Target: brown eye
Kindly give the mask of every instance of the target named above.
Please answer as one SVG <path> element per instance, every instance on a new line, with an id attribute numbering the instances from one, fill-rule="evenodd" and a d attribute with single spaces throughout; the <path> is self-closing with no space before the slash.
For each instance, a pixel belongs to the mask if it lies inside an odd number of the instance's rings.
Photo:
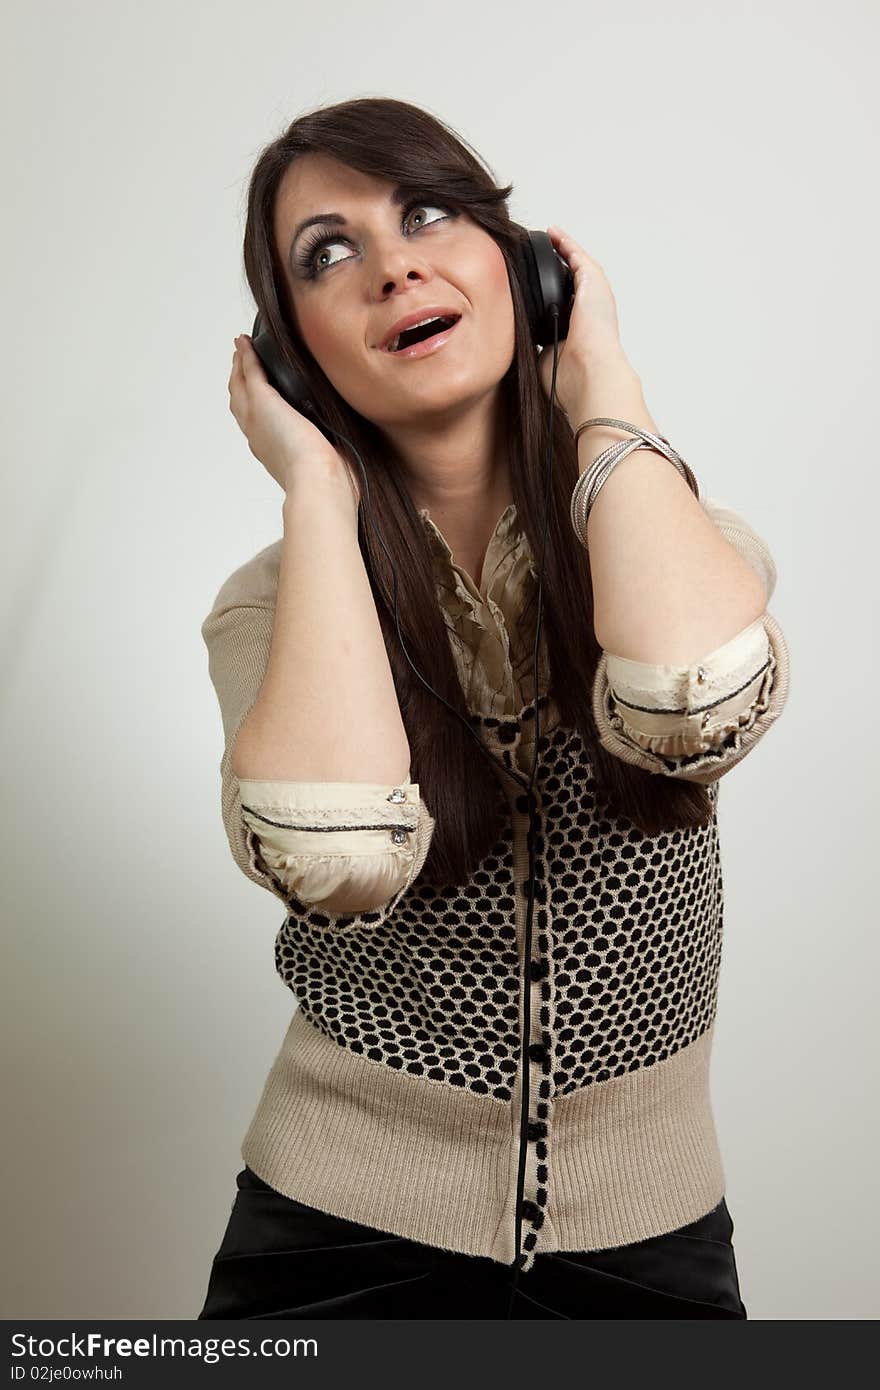
<path id="1" fill-rule="evenodd" d="M 441 217 L 436 219 L 431 219 L 431 221 L 439 221 L 446 220 L 444 209 L 437 205 L 423 204 L 417 204 L 412 206 L 407 214 L 407 219 L 413 213 L 423 213 L 427 209 L 435 210 L 441 212 Z M 429 225 L 429 223 L 423 222 L 416 227 L 416 231 L 425 225 Z"/>

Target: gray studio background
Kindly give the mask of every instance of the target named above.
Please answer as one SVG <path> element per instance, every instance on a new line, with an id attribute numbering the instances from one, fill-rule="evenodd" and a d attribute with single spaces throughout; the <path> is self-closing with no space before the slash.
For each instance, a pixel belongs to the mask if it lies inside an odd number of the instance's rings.
<path id="1" fill-rule="evenodd" d="M 274 970 L 273 943 L 284 909 L 234 867 L 220 820 L 221 723 L 199 628 L 224 577 L 281 533 L 281 492 L 251 453 L 227 406 L 233 337 L 254 321 L 240 260 L 247 176 L 260 147 L 305 109 L 349 97 L 388 95 L 426 105 L 481 151 L 500 182 L 514 180 L 511 214 L 530 228 L 560 223 L 604 265 L 617 298 L 622 338 L 658 424 L 695 469 L 704 491 L 737 508 L 770 543 L 780 578 L 770 606 L 790 642 L 791 688 L 787 710 L 757 750 L 724 780 L 720 816 L 726 897 L 725 942 L 711 1084 L 743 1296 L 752 1319 L 873 1319 L 877 1312 L 876 902 L 875 705 L 877 298 L 877 8 L 867 3 L 657 4 L 442 4 L 168 4 L 19 5 L 8 16 L 3 73 L 4 484 L 2 545 L 4 850 L 2 1318 L 195 1318 L 242 1166 L 238 1147 L 295 1004 Z"/>

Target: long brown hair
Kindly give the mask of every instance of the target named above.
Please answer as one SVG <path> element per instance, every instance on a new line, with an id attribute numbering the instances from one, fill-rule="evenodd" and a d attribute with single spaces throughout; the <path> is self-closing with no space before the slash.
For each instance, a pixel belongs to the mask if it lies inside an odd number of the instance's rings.
<path id="1" fill-rule="evenodd" d="M 509 429 L 509 473 L 514 503 L 535 558 L 540 555 L 539 518 L 543 519 L 549 404 L 538 375 L 537 358 L 515 262 L 515 246 L 522 233 L 510 219 L 506 204 L 514 185 L 500 186 L 470 146 L 434 115 L 412 104 L 389 98 L 359 98 L 314 110 L 295 119 L 258 157 L 249 182 L 244 247 L 245 275 L 262 318 L 291 364 L 307 379 L 322 418 L 355 443 L 367 470 L 373 517 L 381 517 L 382 533 L 398 576 L 398 615 L 405 644 L 422 676 L 461 714 L 468 714 L 436 593 L 432 558 L 422 521 L 408 491 L 400 457 L 380 429 L 349 406 L 325 376 L 298 333 L 285 272 L 273 236 L 274 204 L 281 179 L 292 162 L 306 153 L 324 153 L 361 172 L 409 186 L 468 213 L 499 245 L 507 261 L 515 318 L 515 353 L 499 389 Z M 623 762 L 600 745 L 592 712 L 591 693 L 600 650 L 593 631 L 593 597 L 588 555 L 572 536 L 569 506 L 579 469 L 573 433 L 565 416 L 556 408 L 542 615 L 552 690 L 564 725 L 579 729 L 592 762 L 596 792 L 613 813 L 622 813 L 648 834 L 708 822 L 713 810 L 706 786 L 665 778 Z M 504 804 L 499 795 L 500 770 L 475 752 L 472 734 L 423 687 L 400 648 L 393 616 L 393 581 L 385 551 L 367 537 L 361 503 L 359 542 L 373 593 L 411 752 L 411 775 L 435 820 L 435 832 L 420 878 L 438 886 L 463 883 L 499 837 Z M 358 464 L 344 445 L 340 445 L 357 473 Z"/>

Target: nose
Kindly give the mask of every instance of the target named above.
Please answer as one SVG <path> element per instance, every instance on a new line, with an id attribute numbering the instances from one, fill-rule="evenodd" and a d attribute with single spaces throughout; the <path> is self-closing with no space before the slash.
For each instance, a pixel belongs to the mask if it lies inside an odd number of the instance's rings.
<path id="1" fill-rule="evenodd" d="M 398 282 L 392 279 L 383 282 L 381 291 L 383 298 L 395 291 L 395 287 Z M 427 277 L 423 277 L 416 271 L 412 269 L 406 272 L 405 283 L 412 281 L 418 282 Z"/>
<path id="2" fill-rule="evenodd" d="M 375 299 L 384 299 L 395 293 L 404 292 L 414 284 L 429 281 L 432 275 L 430 268 L 416 253 L 413 247 L 391 242 L 376 248 L 373 281 Z"/>

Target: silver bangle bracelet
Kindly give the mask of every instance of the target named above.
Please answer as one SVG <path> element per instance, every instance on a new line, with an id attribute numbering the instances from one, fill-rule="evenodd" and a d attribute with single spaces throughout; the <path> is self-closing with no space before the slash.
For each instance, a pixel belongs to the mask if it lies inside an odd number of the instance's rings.
<path id="1" fill-rule="evenodd" d="M 695 496 L 699 499 L 699 485 L 693 472 L 682 457 L 665 438 L 624 421 L 610 417 L 596 417 L 578 424 L 575 434 L 576 446 L 581 432 L 593 425 L 606 425 L 625 430 L 635 435 L 636 439 L 615 441 L 604 450 L 579 477 L 572 494 L 571 505 L 572 526 L 580 544 L 587 547 L 587 523 L 590 511 L 599 492 L 616 465 L 630 453 L 641 448 L 652 449 L 668 459 L 677 469 Z"/>
<path id="2" fill-rule="evenodd" d="M 619 440 L 604 450 L 580 476 L 572 492 L 571 505 L 571 518 L 574 531 L 582 545 L 586 546 L 587 520 L 597 495 L 616 465 L 632 452 L 648 447 L 642 440 Z"/>

